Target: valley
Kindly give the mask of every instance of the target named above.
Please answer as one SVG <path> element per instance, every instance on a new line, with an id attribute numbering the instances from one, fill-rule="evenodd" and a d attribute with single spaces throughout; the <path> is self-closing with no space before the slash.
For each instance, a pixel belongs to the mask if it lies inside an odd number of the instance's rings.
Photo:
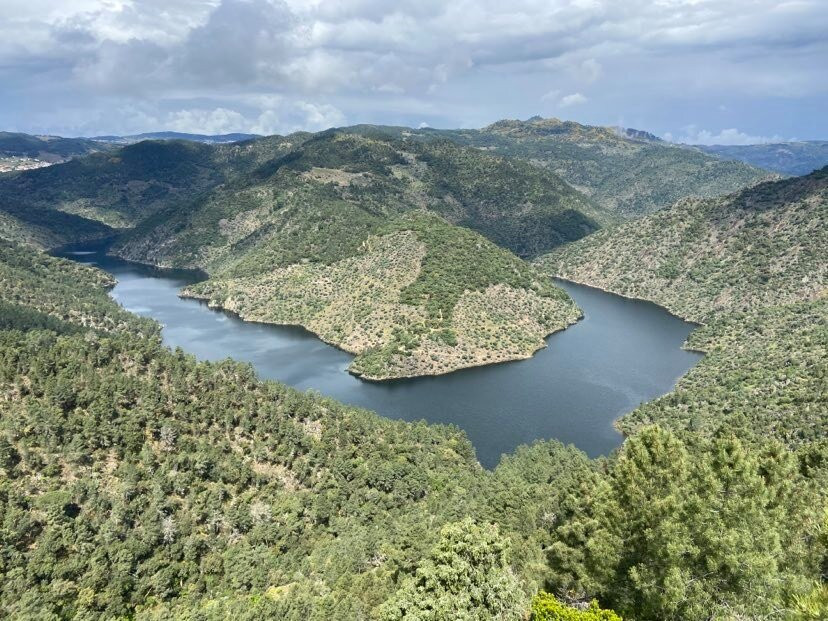
<path id="1" fill-rule="evenodd" d="M 618 619 L 814 619 L 824 598 L 828 423 L 826 299 L 826 170 L 790 179 L 660 142 L 649 134 L 540 119 L 498 122 L 483 130 L 421 130 L 366 126 L 216 144 L 169 140 L 131 143 L 40 169 L 0 176 L 0 614 L 11 618 L 262 619 L 450 619 L 459 609 L 469 619 Z M 592 169 L 585 184 L 571 175 Z"/>

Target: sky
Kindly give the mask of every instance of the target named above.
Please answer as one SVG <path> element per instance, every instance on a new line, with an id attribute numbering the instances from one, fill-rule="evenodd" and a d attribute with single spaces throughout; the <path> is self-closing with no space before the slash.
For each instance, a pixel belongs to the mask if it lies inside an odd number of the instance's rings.
<path id="1" fill-rule="evenodd" d="M 553 117 L 598 125 L 617 125 L 650 131 L 669 140 L 693 143 L 742 144 L 797 139 L 828 139 L 828 0 L 763 1 L 757 0 L 0 0 L 0 130 L 71 136 L 133 133 L 166 130 L 212 134 L 234 132 L 270 134 L 364 123 L 451 128 L 481 127 L 503 118 Z"/>

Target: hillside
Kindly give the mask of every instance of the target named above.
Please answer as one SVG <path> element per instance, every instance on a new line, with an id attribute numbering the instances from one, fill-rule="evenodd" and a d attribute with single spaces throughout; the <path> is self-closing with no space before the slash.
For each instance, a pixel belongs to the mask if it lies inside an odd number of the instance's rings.
<path id="1" fill-rule="evenodd" d="M 358 355 L 350 370 L 372 380 L 442 373 L 465 367 L 525 358 L 544 345 L 545 336 L 574 322 L 580 314 L 566 295 L 537 277 L 520 259 L 458 225 L 475 229 L 497 244 L 529 257 L 586 234 L 614 219 L 554 175 L 531 166 L 441 141 L 413 145 L 384 136 L 331 131 L 312 135 L 277 136 L 230 145 L 210 145 L 178 141 L 148 141 L 0 181 L 0 216 L 19 225 L 7 228 L 4 237 L 46 247 L 79 240 L 119 236 L 112 252 L 126 258 L 162 266 L 200 268 L 212 279 L 186 292 L 252 320 L 303 325 L 334 345 Z"/>
<path id="2" fill-rule="evenodd" d="M 655 301 L 677 314 L 706 324 L 691 335 L 687 345 L 709 354 L 679 382 L 676 391 L 623 417 L 618 426 L 629 433 L 653 421 L 676 429 L 713 434 L 723 428 L 751 438 L 776 437 L 793 446 L 828 436 L 828 393 L 825 389 L 828 376 L 828 295 L 828 264 L 825 253 L 828 241 L 828 167 L 804 177 L 769 182 L 720 199 L 685 200 L 649 217 L 598 233 L 541 258 L 537 263 L 549 272 L 624 295 Z"/>
<path id="3" fill-rule="evenodd" d="M 221 264 L 228 250 L 260 243 L 263 238 L 284 233 L 281 221 L 292 218 L 291 234 L 308 247 L 298 258 L 316 258 L 321 249 L 318 233 L 308 231 L 310 218 L 315 226 L 330 226 L 324 245 L 338 249 L 346 237 L 362 241 L 355 229 L 370 227 L 367 221 L 415 210 L 430 210 L 459 225 L 474 229 L 521 256 L 535 256 L 565 242 L 578 239 L 614 219 L 557 177 L 520 162 L 462 148 L 446 141 L 417 144 L 391 139 L 378 133 L 363 135 L 331 130 L 314 135 L 283 154 L 278 152 L 214 192 L 199 197 L 184 209 L 176 207 L 148 221 L 124 238 L 123 247 L 138 258 L 143 256 L 161 264 L 204 266 Z M 230 147 L 262 150 L 261 141 Z M 152 238 L 151 248 L 139 249 L 140 241 Z"/>
<path id="4" fill-rule="evenodd" d="M 459 130 L 414 129 L 387 127 L 358 126 L 355 131 L 382 131 L 411 140 L 447 139 L 457 143 L 506 156 L 520 158 L 553 172 L 604 208 L 626 218 L 647 214 L 669 205 L 680 198 L 691 195 L 710 197 L 729 193 L 769 177 L 768 172 L 741 162 L 725 161 L 699 151 L 664 142 L 644 131 L 610 127 L 589 126 L 570 121 L 534 117 L 526 121 L 502 120 L 481 129 Z"/>
<path id="5" fill-rule="evenodd" d="M 813 443 L 791 452 L 763 437 L 754 447 L 727 433 L 711 440 L 648 428 L 640 431 L 611 459 L 592 462 L 577 450 L 552 441 L 518 449 L 490 473 L 480 468 L 465 436 L 455 428 L 389 420 L 275 383 L 258 381 L 249 366 L 230 361 L 205 364 L 161 346 L 154 323 L 128 315 L 104 294 L 109 278 L 97 271 L 5 243 L 0 246 L 0 396 L 0 616 L 10 619 L 63 618 L 155 620 L 177 618 L 302 621 L 427 618 L 437 609 L 447 618 L 522 620 L 532 611 L 580 621 L 615 620 L 614 614 L 572 609 L 548 594 L 529 599 L 542 587 L 580 604 L 594 597 L 626 617 L 649 621 L 673 618 L 702 621 L 712 616 L 781 619 L 803 608 L 828 554 L 828 542 L 820 532 L 828 472 L 825 448 Z M 89 308 L 105 319 L 88 323 Z"/>
<path id="6" fill-rule="evenodd" d="M 256 165 L 263 158 L 276 156 L 290 147 L 291 143 L 277 136 L 254 145 L 232 145 L 212 146 L 180 141 L 147 141 L 105 153 L 97 153 L 61 164 L 0 177 L 0 214 L 27 223 L 32 213 L 46 214 L 37 223 L 59 242 L 53 245 L 46 236 L 41 245 L 45 247 L 101 236 L 101 225 L 115 229 L 131 228 L 160 209 L 209 189 Z M 73 221 L 61 215 L 48 216 L 55 211 L 83 218 Z"/>
<path id="7" fill-rule="evenodd" d="M 697 145 L 696 148 L 725 160 L 738 160 L 754 166 L 781 174 L 795 176 L 808 174 L 823 167 L 828 165 L 828 141 L 797 141 L 772 144 L 738 145 Z"/>
<path id="8" fill-rule="evenodd" d="M 246 276 L 221 271 L 207 281 L 186 288 L 182 295 L 206 299 L 211 305 L 236 312 L 244 319 L 270 323 L 303 325 L 324 340 L 357 355 L 348 370 L 369 380 L 440 374 L 466 367 L 526 358 L 545 345 L 544 338 L 576 321 L 581 313 L 564 292 L 541 278 L 529 265 L 475 233 L 456 227 L 433 215 L 421 214 L 389 220 L 361 241 L 358 253 L 327 263 L 298 262 Z"/>
<path id="9" fill-rule="evenodd" d="M 73 157 L 84 155 L 108 149 L 106 145 L 99 144 L 93 140 L 82 138 L 65 138 L 57 136 L 38 136 L 22 133 L 4 132 L 0 130 L 0 157 L 9 156 L 18 156 L 30 158 L 49 163 L 65 161 Z"/>
<path id="10" fill-rule="evenodd" d="M 701 322 L 718 313 L 815 299 L 824 292 L 828 271 L 824 248 L 828 247 L 828 171 L 827 167 L 808 176 L 765 183 L 719 199 L 685 199 L 649 217 L 599 232 L 540 259 L 538 263 L 564 278 L 586 283 L 630 296 L 650 299 L 687 319 Z"/>

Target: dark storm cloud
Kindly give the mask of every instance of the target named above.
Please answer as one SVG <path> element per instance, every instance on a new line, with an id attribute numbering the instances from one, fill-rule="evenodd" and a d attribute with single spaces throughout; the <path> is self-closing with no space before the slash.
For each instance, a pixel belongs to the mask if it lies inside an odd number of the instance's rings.
<path id="1" fill-rule="evenodd" d="M 504 116 L 559 115 L 595 123 L 624 123 L 692 139 L 782 136 L 825 137 L 825 117 L 793 112 L 820 108 L 827 98 L 824 66 L 828 65 L 828 16 L 821 1 L 709 0 L 616 1 L 606 0 L 446 0 L 163 0 L 75 0 L 4 0 L 9 18 L 0 23 L 0 73 L 9 96 L 0 101 L 0 124 L 18 129 L 70 133 L 120 132 L 166 128 L 200 131 L 286 131 L 352 122 L 376 122 L 464 126 L 479 125 Z"/>

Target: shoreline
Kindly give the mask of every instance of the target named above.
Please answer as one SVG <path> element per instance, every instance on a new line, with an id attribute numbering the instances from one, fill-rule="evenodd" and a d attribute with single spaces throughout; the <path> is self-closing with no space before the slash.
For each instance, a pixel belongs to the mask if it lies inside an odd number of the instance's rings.
<path id="1" fill-rule="evenodd" d="M 421 378 L 446 376 L 456 372 L 468 369 L 488 367 L 531 359 L 538 352 L 548 347 L 547 340 L 552 336 L 567 329 L 581 321 L 584 317 L 583 313 L 579 307 L 579 315 L 577 319 L 561 328 L 556 329 L 541 337 L 542 343 L 530 352 L 521 356 L 477 364 L 465 364 L 443 372 L 427 372 L 414 375 L 396 375 L 379 377 L 361 374 L 352 370 L 351 365 L 346 369 L 349 374 L 363 381 L 371 383 L 389 383 L 397 381 L 414 380 Z M 246 323 L 269 326 L 298 328 L 318 339 L 327 345 L 355 357 L 361 353 L 349 350 L 336 343 L 329 341 L 306 326 L 294 323 L 284 323 L 251 319 L 246 318 L 236 311 L 225 308 L 218 304 L 212 304 L 207 297 L 186 293 L 181 289 L 178 294 L 179 298 L 195 300 L 203 304 L 212 311 L 224 313 Z"/>

